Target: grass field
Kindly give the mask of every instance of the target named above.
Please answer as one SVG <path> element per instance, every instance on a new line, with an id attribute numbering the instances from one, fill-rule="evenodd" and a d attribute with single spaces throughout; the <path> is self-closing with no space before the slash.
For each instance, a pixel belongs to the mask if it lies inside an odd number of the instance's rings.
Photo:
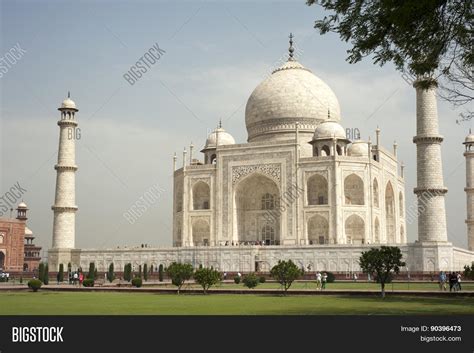
<path id="1" fill-rule="evenodd" d="M 64 292 L 40 292 L 36 293 L 30 292 L 0 292 L 0 315 L 134 315 L 291 315 L 355 314 L 368 315 L 377 315 L 434 314 L 438 315 L 461 314 L 474 315 L 474 298 L 444 298 L 422 297 L 405 297 L 389 296 L 384 300 L 375 296 L 360 297 L 356 296 L 302 296 L 250 295 L 218 294 L 210 295 L 131 293 Z"/>

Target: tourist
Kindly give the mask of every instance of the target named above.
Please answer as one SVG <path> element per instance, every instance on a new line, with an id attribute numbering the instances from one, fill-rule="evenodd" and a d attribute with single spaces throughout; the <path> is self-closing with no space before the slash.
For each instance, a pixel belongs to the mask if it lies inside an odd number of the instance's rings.
<path id="1" fill-rule="evenodd" d="M 456 288 L 454 287 L 456 283 L 457 285 L 457 277 L 455 273 L 454 272 L 451 272 L 450 276 L 449 274 L 449 280 L 450 292 L 454 290 L 455 292 Z"/>
<path id="2" fill-rule="evenodd" d="M 460 292 L 462 290 L 461 283 L 461 274 L 459 273 L 457 273 L 457 287 Z"/>
<path id="3" fill-rule="evenodd" d="M 79 286 L 81 286 L 83 282 L 84 278 L 84 276 L 82 272 L 79 274 Z"/>
<path id="4" fill-rule="evenodd" d="M 223 277 L 224 280 L 228 279 L 227 278 L 227 274 L 228 273 L 224 272 Z"/>
<path id="5" fill-rule="evenodd" d="M 326 289 L 326 284 L 328 276 L 327 273 L 324 273 L 322 277 L 322 289 Z"/>
<path id="6" fill-rule="evenodd" d="M 74 285 L 76 285 L 76 284 L 78 281 L 78 274 L 79 273 L 75 272 L 74 271 L 73 280 Z"/>
<path id="7" fill-rule="evenodd" d="M 446 273 L 443 271 L 441 271 L 439 277 L 439 283 L 440 289 L 441 291 L 445 291 L 447 289 L 446 282 Z"/>
<path id="8" fill-rule="evenodd" d="M 58 271 L 56 278 L 57 276 L 57 283 L 59 286 L 60 282 L 60 272 Z"/>
<path id="9" fill-rule="evenodd" d="M 355 274 L 354 272 L 353 277 L 354 282 L 357 282 L 358 277 L 356 273 Z"/>
<path id="10" fill-rule="evenodd" d="M 318 271 L 316 275 L 316 284 L 317 290 L 321 290 L 321 285 L 322 277 L 320 272 Z"/>

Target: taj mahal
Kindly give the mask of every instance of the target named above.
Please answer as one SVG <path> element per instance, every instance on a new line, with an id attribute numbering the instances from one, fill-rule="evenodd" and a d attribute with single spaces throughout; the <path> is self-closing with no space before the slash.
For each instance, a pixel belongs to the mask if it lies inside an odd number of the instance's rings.
<path id="1" fill-rule="evenodd" d="M 75 248 L 75 214 L 78 208 L 75 202 L 75 140 L 67 138 L 67 129 L 78 126 L 76 103 L 69 97 L 61 103 L 59 124 L 60 134 L 55 198 L 54 205 L 53 244 L 48 253 L 49 269 L 57 269 L 61 263 L 85 268 L 94 261 L 99 271 L 105 271 L 111 262 L 118 271 L 127 263 L 135 265 L 166 266 L 175 261 L 213 267 L 222 271 L 268 271 L 280 260 L 291 259 L 301 267 L 311 271 L 360 272 L 358 262 L 361 252 L 380 245 L 399 246 L 410 271 L 429 272 L 444 270 L 458 270 L 474 261 L 474 135 L 470 133 L 465 140 L 468 249 L 454 247 L 447 237 L 445 203 L 446 188 L 443 183 L 441 152 L 443 137 L 439 134 L 436 95 L 436 81 L 426 78 L 415 80 L 417 131 L 413 139 L 417 152 L 417 184 L 415 190 L 405 190 L 404 165 L 398 161 L 396 142 L 389 149 L 381 145 L 381 131 L 378 127 L 373 140 L 351 140 L 347 137 L 338 100 L 331 88 L 295 58 L 291 35 L 288 58 L 256 87 L 246 103 L 245 122 L 248 135 L 247 143 L 238 143 L 221 124 L 208 136 L 200 151 L 202 157 L 195 155 L 194 146 L 184 151 L 181 164 L 175 154 L 173 161 L 173 219 L 172 246 L 164 248 L 82 249 Z M 414 243 L 408 243 L 406 231 L 407 217 L 418 218 L 418 238 Z M 405 202 L 407 192 L 415 191 L 419 205 L 407 209 Z"/>

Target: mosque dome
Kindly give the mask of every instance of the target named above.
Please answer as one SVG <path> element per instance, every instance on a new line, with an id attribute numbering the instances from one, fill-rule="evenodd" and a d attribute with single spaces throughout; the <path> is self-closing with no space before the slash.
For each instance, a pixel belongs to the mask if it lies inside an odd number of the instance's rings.
<path id="1" fill-rule="evenodd" d="M 344 129 L 338 122 L 332 121 L 325 121 L 317 126 L 314 132 L 313 140 L 326 139 L 330 139 L 334 138 L 347 140 L 346 133 Z"/>
<path id="2" fill-rule="evenodd" d="M 299 125 L 299 132 L 311 136 L 318 124 L 327 120 L 329 110 L 331 120 L 340 121 L 340 107 L 336 96 L 328 85 L 292 57 L 292 49 L 290 45 L 290 57 L 288 61 L 278 68 L 254 89 L 247 102 L 245 114 L 245 119 L 249 142 L 287 138 L 293 138 L 297 121 Z"/>
<path id="3" fill-rule="evenodd" d="M 21 203 L 19 203 L 17 208 L 23 209 L 27 209 L 27 206 L 25 202 L 24 204 L 23 200 Z"/>
<path id="4" fill-rule="evenodd" d="M 75 103 L 70 97 L 70 93 L 68 91 L 68 97 L 62 101 L 61 106 L 62 107 L 58 108 L 59 110 L 64 109 L 72 109 L 78 111 L 78 110 Z"/>
<path id="5" fill-rule="evenodd" d="M 204 150 L 216 148 L 216 146 L 226 145 L 230 145 L 235 144 L 235 139 L 227 132 L 220 126 L 214 130 L 208 137 L 205 145 Z"/>
<path id="6" fill-rule="evenodd" d="M 28 235 L 33 235 L 33 234 L 32 230 L 27 227 L 25 227 L 25 236 Z"/>
<path id="7" fill-rule="evenodd" d="M 348 154 L 349 156 L 360 157 L 367 157 L 368 155 L 368 143 L 364 141 L 354 141 L 348 148 Z"/>

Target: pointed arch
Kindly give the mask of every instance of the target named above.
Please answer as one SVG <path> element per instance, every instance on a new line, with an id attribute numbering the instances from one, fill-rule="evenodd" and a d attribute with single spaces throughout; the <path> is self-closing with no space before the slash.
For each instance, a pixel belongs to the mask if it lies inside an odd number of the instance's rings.
<path id="1" fill-rule="evenodd" d="M 346 219 L 345 226 L 345 232 L 347 243 L 356 244 L 363 244 L 365 237 L 365 223 L 363 219 L 359 216 L 355 214 L 353 214 Z"/>
<path id="2" fill-rule="evenodd" d="M 403 218 L 404 212 L 404 201 L 403 194 L 400 190 L 399 195 L 399 215 L 402 219 Z"/>
<path id="3" fill-rule="evenodd" d="M 380 241 L 380 224 L 379 219 L 380 218 L 376 217 L 374 223 L 374 241 L 375 243 L 379 243 Z"/>
<path id="4" fill-rule="evenodd" d="M 328 204 L 328 183 L 326 179 L 322 175 L 316 174 L 307 179 L 307 201 L 308 205 L 324 205 Z"/>
<path id="5" fill-rule="evenodd" d="M 199 219 L 195 221 L 194 221 L 192 225 L 192 232 L 193 244 L 196 246 L 208 245 L 209 244 L 210 232 L 210 227 L 208 221 L 207 221 L 203 219 Z"/>
<path id="6" fill-rule="evenodd" d="M 307 232 L 308 240 L 309 244 L 329 244 L 329 224 L 327 220 L 323 216 L 319 215 L 315 215 L 308 219 L 307 228 Z"/>
<path id="7" fill-rule="evenodd" d="M 379 188 L 377 178 L 374 178 L 373 183 L 373 202 L 375 207 L 379 208 Z"/>
<path id="8" fill-rule="evenodd" d="M 193 203 L 193 210 L 199 210 L 210 209 L 210 189 L 208 184 L 202 181 L 199 181 L 194 184 L 192 189 Z"/>
<path id="9" fill-rule="evenodd" d="M 385 193 L 385 203 L 386 229 L 387 243 L 396 243 L 395 224 L 395 196 L 393 188 L 391 182 L 389 181 L 386 186 Z"/>
<path id="10" fill-rule="evenodd" d="M 364 205 L 364 183 L 361 177 L 353 173 L 346 177 L 344 181 L 344 186 L 345 204 L 350 205 Z"/>

